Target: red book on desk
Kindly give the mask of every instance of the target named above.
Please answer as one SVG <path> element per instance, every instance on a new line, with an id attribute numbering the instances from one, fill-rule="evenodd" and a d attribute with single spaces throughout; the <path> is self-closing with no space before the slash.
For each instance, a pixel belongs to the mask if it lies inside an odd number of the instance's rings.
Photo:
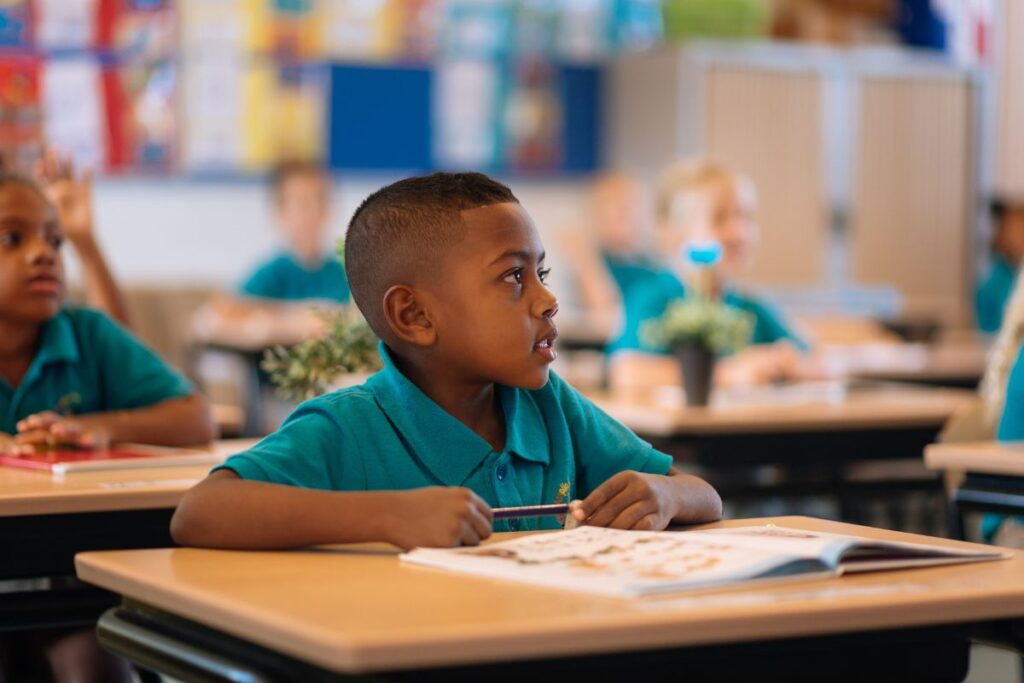
<path id="1" fill-rule="evenodd" d="M 172 449 L 155 449 L 150 452 L 140 450 L 114 449 L 97 451 L 85 450 L 54 450 L 20 456 L 0 455 L 0 465 L 48 471 L 58 475 L 81 471 L 89 471 L 143 467 L 168 467 L 172 466 L 214 464 L 220 462 L 221 458 L 214 454 L 200 451 L 176 451 Z"/>

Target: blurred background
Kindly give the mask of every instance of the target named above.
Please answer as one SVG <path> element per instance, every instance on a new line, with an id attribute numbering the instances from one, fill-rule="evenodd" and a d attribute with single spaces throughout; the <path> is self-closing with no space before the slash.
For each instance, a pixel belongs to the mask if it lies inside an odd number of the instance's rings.
<path id="1" fill-rule="evenodd" d="M 649 209 L 653 184 L 667 164 L 686 158 L 712 158 L 750 177 L 758 191 L 759 248 L 741 280 L 797 319 L 843 337 L 841 320 L 879 320 L 910 333 L 974 328 L 974 286 L 990 267 L 990 198 L 1024 196 L 1024 53 L 1014 33 L 1024 33 L 1024 6 L 1007 0 L 0 0 L 0 152 L 27 168 L 48 143 L 95 171 L 96 231 L 132 304 L 136 331 L 174 362 L 191 370 L 188 333 L 192 311 L 213 291 L 230 289 L 280 242 L 264 177 L 281 160 L 321 161 L 333 174 L 331 232 L 337 238 L 360 199 L 391 179 L 435 169 L 474 169 L 492 173 L 511 185 L 536 221 L 549 250 L 568 335 L 590 327 L 569 262 L 575 233 L 588 231 L 592 180 L 604 171 L 627 172 L 637 179 Z M 644 209 L 636 230 L 653 220 L 653 210 Z"/>

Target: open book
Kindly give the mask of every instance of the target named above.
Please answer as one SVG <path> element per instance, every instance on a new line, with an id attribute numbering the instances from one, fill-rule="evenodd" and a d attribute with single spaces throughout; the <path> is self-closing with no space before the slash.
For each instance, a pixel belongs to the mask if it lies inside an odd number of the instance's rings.
<path id="1" fill-rule="evenodd" d="M 678 532 L 642 532 L 589 527 L 538 534 L 472 548 L 440 549 L 417 548 L 400 556 L 406 562 L 482 576 L 589 593 L 625 597 L 728 585 L 740 582 L 788 577 L 835 576 L 848 573 L 1002 559 L 1010 556 L 1000 548 L 969 550 L 919 544 L 891 542 L 767 525 Z"/>

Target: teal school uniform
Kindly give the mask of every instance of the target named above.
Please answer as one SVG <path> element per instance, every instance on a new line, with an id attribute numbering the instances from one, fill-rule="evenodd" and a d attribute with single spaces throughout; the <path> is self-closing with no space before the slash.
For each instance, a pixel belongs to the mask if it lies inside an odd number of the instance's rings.
<path id="1" fill-rule="evenodd" d="M 27 372 L 16 389 L 0 377 L 0 432 L 15 434 L 17 421 L 45 410 L 65 414 L 82 414 L 139 408 L 155 404 L 167 399 L 190 395 L 194 389 L 183 377 L 164 363 L 159 357 L 103 313 L 83 308 L 67 308 L 43 325 L 39 349 Z"/>
<path id="2" fill-rule="evenodd" d="M 1015 285 L 1017 271 L 1010 263 L 1000 256 L 994 254 L 990 271 L 978 285 L 975 294 L 975 310 L 978 329 L 983 332 L 992 333 L 998 332 L 1002 324 L 1004 311 L 1006 305 Z"/>
<path id="3" fill-rule="evenodd" d="M 379 348 L 385 367 L 361 386 L 342 389 L 303 403 L 279 429 L 246 452 L 231 457 L 223 466 L 245 479 L 334 491 L 404 490 L 430 486 L 460 486 L 472 489 L 493 507 L 564 503 L 584 497 L 611 476 L 625 469 L 667 475 L 673 461 L 588 401 L 552 372 L 546 386 L 536 391 L 497 386 L 506 425 L 506 444 L 498 453 L 486 441 L 431 400 L 396 367 L 383 343 Z M 561 527 L 557 517 L 495 521 L 495 530 L 553 529 Z"/>
<path id="4" fill-rule="evenodd" d="M 261 265 L 245 280 L 240 289 L 241 293 L 248 296 L 291 301 L 310 300 L 324 300 L 346 303 L 350 300 L 350 292 L 344 268 L 338 259 L 332 256 L 326 256 L 320 264 L 313 268 L 308 268 L 289 254 L 283 253 Z"/>
<path id="5" fill-rule="evenodd" d="M 627 350 L 640 350 L 648 352 L 661 353 L 666 350 L 651 347 L 642 340 L 640 331 L 643 323 L 662 316 L 671 302 L 686 297 L 686 287 L 672 271 L 665 270 L 635 285 L 624 298 L 625 318 L 623 330 L 618 339 L 611 346 L 610 351 Z M 808 344 L 788 327 L 779 313 L 761 300 L 730 290 L 725 292 L 723 300 L 726 305 L 752 315 L 755 320 L 751 338 L 751 344 L 769 344 L 784 340 L 789 341 L 802 350 L 808 350 Z"/>
<path id="6" fill-rule="evenodd" d="M 642 258 L 626 258 L 606 252 L 602 252 L 602 259 L 608 271 L 623 297 L 637 284 L 645 281 L 650 278 L 657 277 L 659 270 L 649 261 Z"/>
<path id="7" fill-rule="evenodd" d="M 997 440 L 1009 442 L 1024 441 L 1024 346 L 1022 346 L 1012 368 L 1008 379 L 1003 409 L 997 429 Z M 999 514 L 990 513 L 983 516 L 981 530 L 983 538 L 988 542 L 992 541 L 1006 517 Z M 1024 518 L 1017 517 L 1016 523 L 1024 523 Z"/>

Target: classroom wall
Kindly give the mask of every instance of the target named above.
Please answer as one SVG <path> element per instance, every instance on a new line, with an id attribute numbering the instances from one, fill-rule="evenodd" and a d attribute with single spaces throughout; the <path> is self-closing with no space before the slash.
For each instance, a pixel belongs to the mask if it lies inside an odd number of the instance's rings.
<path id="1" fill-rule="evenodd" d="M 126 286 L 229 286 L 237 282 L 255 263 L 274 251 L 277 238 L 264 184 L 257 181 L 242 182 L 159 179 L 98 179 L 95 192 L 98 233 L 115 273 Z M 584 197 L 584 181 L 558 180 L 538 181 L 506 179 L 534 218 L 550 251 L 557 252 L 556 235 L 561 226 L 577 220 Z M 394 178 L 364 177 L 338 180 L 332 237 L 340 236 L 351 214 L 366 195 Z M 78 268 L 69 257 L 71 280 L 77 279 Z"/>

